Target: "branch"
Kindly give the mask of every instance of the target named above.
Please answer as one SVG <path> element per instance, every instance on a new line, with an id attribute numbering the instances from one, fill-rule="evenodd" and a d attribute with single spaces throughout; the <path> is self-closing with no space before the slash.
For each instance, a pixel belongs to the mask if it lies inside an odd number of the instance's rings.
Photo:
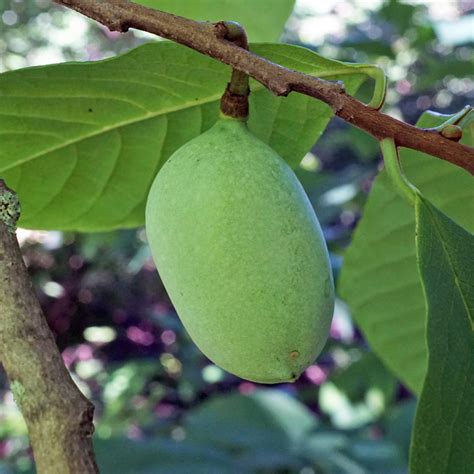
<path id="1" fill-rule="evenodd" d="M 337 116 L 372 135 L 379 140 L 386 138 L 392 138 L 397 146 L 414 149 L 443 159 L 463 168 L 474 175 L 474 150 L 442 135 L 438 131 L 418 128 L 398 120 L 368 106 L 346 94 L 341 83 L 327 81 L 293 70 L 285 68 L 256 55 L 214 34 L 214 25 L 195 21 L 135 4 L 127 0 L 56 0 L 56 3 L 69 7 L 105 25 L 112 31 L 126 31 L 130 28 L 134 28 L 155 34 L 182 44 L 231 66 L 235 69 L 244 72 L 264 85 L 276 95 L 285 96 L 294 91 L 319 99 L 329 105 Z"/>
<path id="2" fill-rule="evenodd" d="M 42 312 L 23 261 L 14 230 L 19 213 L 19 207 L 15 196 L 0 179 L 0 360 L 8 376 L 13 394 L 26 422 L 34 454 L 38 474 L 98 474 L 92 447 L 93 419 L 93 406 L 80 392 L 69 375 Z"/>

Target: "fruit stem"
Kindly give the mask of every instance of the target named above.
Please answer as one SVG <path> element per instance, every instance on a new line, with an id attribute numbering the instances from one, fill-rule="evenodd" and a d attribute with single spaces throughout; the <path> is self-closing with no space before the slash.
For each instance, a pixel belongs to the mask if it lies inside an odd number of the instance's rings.
<path id="1" fill-rule="evenodd" d="M 250 92 L 249 85 L 249 76 L 245 73 L 233 68 L 230 81 L 221 99 L 221 111 L 226 116 L 238 119 L 245 120 L 248 116 L 249 107 L 248 98 Z M 244 49 L 248 50 L 248 42 L 246 33 L 242 26 L 236 22 L 226 21 L 215 23 L 216 34 L 220 37 L 231 42 Z"/>

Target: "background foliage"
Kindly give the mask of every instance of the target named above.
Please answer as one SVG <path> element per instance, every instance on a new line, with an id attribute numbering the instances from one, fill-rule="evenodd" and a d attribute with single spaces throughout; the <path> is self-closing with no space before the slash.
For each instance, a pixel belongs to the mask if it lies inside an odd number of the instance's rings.
<path id="1" fill-rule="evenodd" d="M 142 228 L 109 233 L 79 234 L 66 232 L 20 231 L 24 252 L 41 301 L 66 362 L 79 386 L 97 406 L 97 452 L 104 473 L 119 473 L 195 472 L 406 473 L 408 449 L 415 402 L 408 388 L 418 392 L 427 349 L 418 344 L 418 354 L 397 362 L 381 361 L 369 348 L 359 329 L 370 332 L 365 322 L 401 306 L 396 296 L 352 305 L 357 324 L 342 301 L 338 301 L 329 341 L 323 354 L 296 384 L 269 388 L 237 379 L 208 362 L 186 336 L 156 273 Z M 467 2 L 453 2 L 343 1 L 327 2 L 298 1 L 281 37 L 287 43 L 305 46 L 336 60 L 377 64 L 386 69 L 389 79 L 388 111 L 413 124 L 426 108 L 452 114 L 473 99 L 473 84 L 468 59 L 472 54 L 471 28 L 463 26 L 473 14 Z M 90 66 L 66 65 L 44 70 L 16 71 L 26 66 L 74 60 L 96 60 L 122 53 L 152 39 L 141 33 L 114 34 L 74 13 L 54 8 L 49 1 L 0 0 L 0 71 L 13 71 L 0 77 L 0 90 L 25 96 L 21 113 L 87 121 L 89 114 L 104 110 L 91 124 L 71 123 L 71 133 L 81 134 L 86 127 L 116 127 L 116 109 L 139 118 L 146 114 L 132 104 L 106 109 L 112 98 L 95 98 L 91 107 L 72 117 L 61 115 L 72 108 L 74 90 L 94 87 L 93 81 L 79 86 L 73 73 L 78 69 L 108 67 L 116 78 L 118 61 L 133 61 L 134 55 L 143 55 L 150 73 L 157 71 L 155 50 L 206 65 L 194 91 L 204 102 L 196 122 L 197 107 L 180 106 L 172 113 L 187 114 L 190 123 L 200 123 L 192 135 L 207 127 L 215 111 L 221 84 L 205 84 L 209 74 L 227 80 L 227 68 L 173 45 L 147 45 L 117 60 Z M 296 170 L 318 214 L 327 239 L 336 276 L 380 164 L 377 142 L 335 119 Z M 255 131 L 297 162 L 312 143 L 324 128 L 324 106 L 299 95 L 285 102 L 260 91 L 252 96 Z M 459 171 L 443 171 L 450 166 L 436 160 L 432 177 L 422 174 L 423 156 L 404 156 L 408 176 L 455 220 L 472 230 L 471 186 Z M 343 296 L 352 299 L 343 280 L 361 281 L 360 272 L 372 272 L 381 292 L 385 283 L 375 263 L 390 254 L 389 238 L 400 224 L 415 227 L 401 204 L 397 222 L 377 221 L 378 228 L 361 227 L 356 238 L 370 243 L 370 248 L 350 251 L 351 269 L 342 275 Z M 28 472 L 31 467 L 24 426 L 4 379 L 0 374 L 0 473 Z M 248 15 L 248 9 L 232 11 L 233 2 L 226 2 L 225 14 L 210 8 L 219 2 L 207 2 L 206 15 L 242 21 L 252 41 L 275 41 L 294 4 L 281 0 L 264 15 Z M 284 46 L 259 46 L 264 54 L 318 75 L 313 58 Z M 413 299 L 405 316 L 414 324 L 386 332 L 392 339 L 394 350 L 423 324 L 409 317 L 420 297 L 419 283 L 413 284 Z M 15 120 L 13 106 L 3 94 L 0 125 L 11 130 L 38 131 L 38 121 Z M 43 165 L 23 164 L 6 172 L 10 180 L 19 180 L 19 168 L 27 176 L 24 189 L 45 189 L 42 180 Z M 179 100 L 166 94 L 162 104 L 150 104 L 150 97 L 134 97 L 129 82 L 112 92 L 158 110 L 197 98 L 192 94 Z M 56 97 L 32 104 L 28 93 L 32 85 L 21 78 L 29 74 L 42 80 L 47 95 L 69 95 L 59 102 Z M 285 117 L 304 117 L 298 138 L 271 134 Z M 129 145 L 147 138 L 147 150 L 166 144 L 165 137 L 150 136 L 149 129 L 133 125 Z M 410 241 L 398 266 L 384 276 L 396 278 L 414 262 L 415 242 Z M 147 189 L 142 180 L 151 170 L 134 166 L 140 175 L 124 193 L 136 193 L 134 204 L 140 203 Z M 82 141 L 79 152 L 104 157 L 105 165 L 114 148 L 113 129 L 110 144 L 103 151 Z M 43 228 L 54 227 L 58 219 L 31 211 L 30 227 Z M 354 86 L 362 100 L 369 101 L 374 84 L 354 75 Z M 124 208 L 110 213 L 107 227 L 123 225 Z M 374 186 L 390 201 L 391 192 L 382 175 Z M 205 2 L 180 2 L 183 14 L 192 16 L 194 6 Z M 2 136 L 0 166 L 8 161 L 8 141 Z M 84 229 L 94 216 L 85 213 L 82 224 L 75 223 L 74 229 Z M 155 167 L 161 158 L 145 156 L 143 165 Z M 164 8 L 173 2 L 151 0 L 142 3 Z M 145 80 L 141 70 L 135 76 L 120 74 L 123 80 Z M 180 76 L 179 61 L 173 61 L 176 71 L 168 76 L 171 82 Z M 369 201 L 364 213 L 383 214 Z M 183 131 L 167 116 L 173 136 Z M 30 142 L 22 139 L 21 146 L 27 154 Z M 60 198 L 56 205 L 58 217 L 62 211 Z M 164 120 L 161 113 L 147 121 Z M 104 212 L 96 217 L 96 223 L 103 222 Z M 162 64 L 170 64 L 170 57 L 163 56 Z M 53 155 L 50 167 L 59 166 Z M 267 5 L 261 0 L 251 8 Z M 69 87 L 60 81 L 76 81 Z M 73 181 L 67 191 L 74 195 Z M 262 123 L 272 126 L 258 130 Z"/>

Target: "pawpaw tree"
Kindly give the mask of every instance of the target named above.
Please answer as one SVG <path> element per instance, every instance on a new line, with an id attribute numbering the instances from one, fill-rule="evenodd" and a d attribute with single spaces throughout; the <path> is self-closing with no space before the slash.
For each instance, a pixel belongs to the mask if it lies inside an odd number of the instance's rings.
<path id="1" fill-rule="evenodd" d="M 409 465 L 412 473 L 472 473 L 474 469 L 474 268 L 474 185 L 473 114 L 469 104 L 447 115 L 425 110 L 415 126 L 398 119 L 385 106 L 388 88 L 385 73 L 379 66 L 332 60 L 304 47 L 276 42 L 295 2 L 189 2 L 105 0 L 62 0 L 55 2 L 89 17 L 114 33 L 136 29 L 161 37 L 110 59 L 21 68 L 0 74 L 0 357 L 16 401 L 26 421 L 38 473 L 98 473 L 92 442 L 94 406 L 77 388 L 63 362 L 30 281 L 15 235 L 16 228 L 87 233 L 145 227 L 151 253 L 174 308 L 194 343 L 217 367 L 247 381 L 265 384 L 293 382 L 311 369 L 328 340 L 336 295 L 346 301 L 378 364 L 397 377 L 418 400 L 411 438 Z M 301 164 L 334 115 L 374 138 L 385 165 L 373 182 L 364 210 L 335 282 L 327 245 L 314 205 L 305 192 Z M 274 391 L 215 403 L 206 409 L 224 418 L 228 410 L 245 413 L 234 429 L 259 434 L 250 417 L 272 418 L 277 432 L 293 446 L 282 465 L 296 473 L 304 463 L 333 472 L 367 472 L 354 465 L 342 471 L 339 461 L 321 461 L 314 432 L 319 429 L 309 413 Z M 255 454 L 236 460 L 216 452 L 194 472 L 260 472 Z M 184 422 L 190 433 L 205 431 L 198 411 Z M 278 415 L 282 405 L 301 425 L 297 432 Z M 168 472 L 179 472 L 170 453 L 176 448 L 163 442 L 156 448 L 170 456 Z M 2 18 L 12 22 L 17 12 L 8 9 Z M 385 12 L 397 11 L 397 2 L 390 1 Z M 190 444 L 191 457 L 204 455 Z M 146 457 L 154 447 L 151 443 L 142 454 Z M 237 450 L 251 449 L 244 442 Z M 207 434 L 216 446 L 220 441 Z"/>

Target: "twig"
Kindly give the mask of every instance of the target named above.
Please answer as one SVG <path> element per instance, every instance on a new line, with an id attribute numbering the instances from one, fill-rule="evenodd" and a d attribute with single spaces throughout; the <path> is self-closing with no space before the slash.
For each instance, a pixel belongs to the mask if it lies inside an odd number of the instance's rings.
<path id="1" fill-rule="evenodd" d="M 136 4 L 126 0 L 56 0 L 56 3 L 69 7 L 103 24 L 113 31 L 126 31 L 130 28 L 134 28 L 155 34 L 182 44 L 231 66 L 249 75 L 264 85 L 276 95 L 285 96 L 294 91 L 313 97 L 327 103 L 338 116 L 379 139 L 393 138 L 397 146 L 418 150 L 458 165 L 474 175 L 474 149 L 447 138 L 437 131 L 417 128 L 398 120 L 368 106 L 346 94 L 343 87 L 338 83 L 326 81 L 273 63 L 215 35 L 212 24 L 198 22 Z"/>
<path id="2" fill-rule="evenodd" d="M 69 375 L 41 309 L 25 267 L 14 231 L 18 214 L 18 205 L 15 194 L 8 189 L 0 178 L 0 360 L 8 376 L 13 394 L 27 424 L 38 474 L 98 474 L 92 447 L 93 419 L 93 406 L 80 392 Z"/>

